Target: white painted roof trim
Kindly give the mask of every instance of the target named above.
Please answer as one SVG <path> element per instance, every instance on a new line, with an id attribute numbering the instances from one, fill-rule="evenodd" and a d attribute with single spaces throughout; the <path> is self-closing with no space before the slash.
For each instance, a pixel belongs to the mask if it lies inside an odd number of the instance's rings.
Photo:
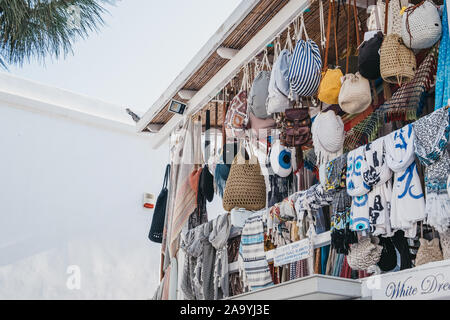
<path id="1" fill-rule="evenodd" d="M 170 119 L 158 133 L 152 134 L 152 147 L 155 149 L 162 145 L 167 140 L 171 133 L 183 119 L 197 112 L 223 88 L 241 69 L 246 64 L 265 48 L 265 46 L 269 43 L 279 34 L 302 12 L 309 6 L 310 0 L 291 0 L 241 49 L 241 50 L 203 86 L 193 98 L 187 103 L 187 111 L 183 116 L 176 114 Z M 138 124 L 138 131 L 144 130 L 148 123 L 143 117 Z"/>
<path id="2" fill-rule="evenodd" d="M 135 127 L 135 123 L 129 115 L 125 112 L 125 107 L 112 104 L 68 91 L 21 78 L 4 72 L 0 72 L 0 101 L 4 103 L 8 106 L 36 112 L 59 116 L 82 122 L 86 124 L 100 126 L 129 133 L 136 134 Z"/>
<path id="3" fill-rule="evenodd" d="M 176 78 L 149 110 L 145 113 L 137 124 L 137 131 L 142 132 L 152 120 L 167 104 L 184 86 L 193 73 L 199 70 L 206 60 L 221 46 L 223 42 L 245 18 L 260 1 L 261 0 L 243 0 L 216 32 L 200 50 L 188 64 L 185 68 Z"/>

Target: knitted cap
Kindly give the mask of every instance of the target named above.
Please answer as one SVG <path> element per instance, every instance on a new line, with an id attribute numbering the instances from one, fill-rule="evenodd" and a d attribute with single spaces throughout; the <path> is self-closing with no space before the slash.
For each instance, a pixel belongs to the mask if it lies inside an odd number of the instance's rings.
<path id="1" fill-rule="evenodd" d="M 344 125 L 341 118 L 334 113 L 331 109 L 330 111 L 319 113 L 314 120 L 311 128 L 314 147 L 318 162 L 318 164 L 325 163 L 337 157 L 342 154 L 344 139 Z"/>

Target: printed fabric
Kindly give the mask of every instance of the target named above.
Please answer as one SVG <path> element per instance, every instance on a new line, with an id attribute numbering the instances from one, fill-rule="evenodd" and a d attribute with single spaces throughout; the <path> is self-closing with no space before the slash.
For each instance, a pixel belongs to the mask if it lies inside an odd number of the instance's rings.
<path id="1" fill-rule="evenodd" d="M 368 193 L 371 189 L 370 186 L 365 183 L 363 176 L 363 171 L 365 159 L 365 155 L 364 151 L 366 146 L 362 146 L 349 152 L 347 158 L 347 172 L 346 176 L 347 192 L 352 198 L 350 229 L 353 231 L 361 231 L 368 230 L 370 225 L 369 216 L 369 210 Z"/>
<path id="2" fill-rule="evenodd" d="M 450 41 L 448 25 L 448 16 L 447 3 L 448 2 L 444 1 L 444 5 L 442 19 L 442 36 L 440 42 L 439 49 L 438 64 L 436 76 L 435 99 L 435 110 L 442 108 L 447 105 L 450 98 Z"/>
<path id="3" fill-rule="evenodd" d="M 447 148 L 450 132 L 450 109 L 441 108 L 428 115 L 418 120 L 413 124 L 415 133 L 415 152 L 420 162 L 426 166 L 425 170 L 426 202 L 425 211 L 427 218 L 427 224 L 431 225 L 441 232 L 445 231 L 450 223 L 450 198 L 447 192 L 447 179 L 450 172 L 450 157 Z"/>
<path id="4" fill-rule="evenodd" d="M 391 133 L 385 137 L 386 157 L 388 165 L 394 172 L 394 181 L 391 202 L 391 208 L 390 217 L 392 229 L 405 231 L 406 237 L 415 237 L 417 228 L 417 221 L 425 220 L 425 202 L 419 175 L 414 159 L 414 143 L 415 133 L 412 123 L 402 128 Z"/>

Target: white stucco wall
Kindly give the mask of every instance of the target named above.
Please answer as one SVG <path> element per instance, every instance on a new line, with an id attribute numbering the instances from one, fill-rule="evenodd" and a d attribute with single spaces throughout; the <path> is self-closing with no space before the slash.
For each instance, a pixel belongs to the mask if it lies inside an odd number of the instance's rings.
<path id="1" fill-rule="evenodd" d="M 104 123 L 99 117 L 102 109 L 108 109 L 106 105 L 96 109 L 96 101 L 80 98 L 85 106 L 91 104 L 92 110 L 100 110 L 93 118 L 89 114 L 89 108 L 71 108 L 85 114 L 79 117 L 66 111 L 70 109 L 70 102 L 62 108 L 64 97 L 77 98 L 70 93 L 50 89 L 43 86 L 0 74 L 0 299 L 151 299 L 159 280 L 160 245 L 151 243 L 147 238 L 153 211 L 142 208 L 142 192 L 159 193 L 168 156 L 167 145 L 154 152 L 149 146 L 149 137 L 139 136 L 133 133 L 134 128 L 125 122 L 115 125 L 111 117 Z M 66 284 L 75 274 L 67 274 L 68 266 L 78 266 L 81 275 L 80 289 L 70 290 Z M 56 91 L 58 99 L 54 106 L 49 106 Z M 13 93 L 15 89 L 28 92 Z M 40 91 L 40 97 L 32 96 Z"/>

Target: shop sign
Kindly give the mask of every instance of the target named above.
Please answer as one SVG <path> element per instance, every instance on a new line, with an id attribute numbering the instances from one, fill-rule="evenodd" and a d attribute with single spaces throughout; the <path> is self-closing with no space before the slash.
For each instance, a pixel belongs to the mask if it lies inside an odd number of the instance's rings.
<path id="1" fill-rule="evenodd" d="M 303 240 L 292 243 L 275 249 L 274 252 L 274 266 L 276 267 L 302 260 L 312 257 L 313 249 L 312 243 L 309 238 Z"/>
<path id="2" fill-rule="evenodd" d="M 364 280 L 365 287 L 371 291 L 372 299 L 377 300 L 413 300 L 450 298 L 450 266 L 444 266 L 444 267 L 421 270 L 414 271 L 413 269 L 408 272 L 401 272 L 401 274 L 391 274 L 374 276 Z"/>

